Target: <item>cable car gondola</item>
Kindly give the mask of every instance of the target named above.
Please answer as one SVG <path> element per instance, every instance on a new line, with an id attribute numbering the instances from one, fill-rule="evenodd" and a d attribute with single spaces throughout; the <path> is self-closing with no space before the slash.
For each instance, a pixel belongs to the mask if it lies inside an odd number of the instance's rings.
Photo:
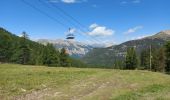
<path id="1" fill-rule="evenodd" d="M 72 31 L 71 33 L 71 28 L 69 28 L 69 31 L 66 37 L 67 40 L 74 40 L 75 39 L 75 35 L 74 35 Z"/>
<path id="2" fill-rule="evenodd" d="M 75 38 L 74 34 L 68 34 L 66 39 L 68 40 L 71 39 L 75 39 Z"/>

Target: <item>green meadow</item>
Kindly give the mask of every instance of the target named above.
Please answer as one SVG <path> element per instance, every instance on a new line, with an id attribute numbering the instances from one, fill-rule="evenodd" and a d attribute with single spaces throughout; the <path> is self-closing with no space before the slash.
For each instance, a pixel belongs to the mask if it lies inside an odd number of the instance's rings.
<path id="1" fill-rule="evenodd" d="M 170 76 L 165 74 L 146 71 L 137 70 L 133 71 L 127 70 L 118 70 L 106 69 L 84 68 L 68 68 L 56 67 L 36 66 L 32 66 L 12 64 L 0 64 L 0 96 L 1 100 L 59 100 L 170 100 Z"/>

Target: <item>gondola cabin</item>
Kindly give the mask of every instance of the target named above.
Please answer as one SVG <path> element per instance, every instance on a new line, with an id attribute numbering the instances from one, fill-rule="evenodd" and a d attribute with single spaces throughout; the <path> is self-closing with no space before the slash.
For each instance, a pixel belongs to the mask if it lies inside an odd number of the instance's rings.
<path id="1" fill-rule="evenodd" d="M 67 40 L 71 40 L 75 39 L 75 38 L 74 34 L 68 34 L 66 38 Z"/>
<path id="2" fill-rule="evenodd" d="M 67 40 L 71 40 L 71 41 L 75 39 L 75 35 L 73 34 L 74 32 L 74 30 L 70 28 L 69 29 L 68 33 L 66 37 Z"/>

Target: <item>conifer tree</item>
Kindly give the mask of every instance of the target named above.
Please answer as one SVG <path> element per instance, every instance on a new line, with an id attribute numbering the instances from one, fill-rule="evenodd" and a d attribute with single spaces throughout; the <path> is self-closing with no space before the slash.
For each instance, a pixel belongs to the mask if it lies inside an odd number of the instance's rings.
<path id="1" fill-rule="evenodd" d="M 159 48 L 161 49 L 155 50 L 154 49 L 153 54 L 152 65 L 152 70 L 156 72 L 159 71 L 160 72 L 164 72 L 165 68 L 165 55 L 164 48 Z"/>
<path id="2" fill-rule="evenodd" d="M 52 44 L 47 44 L 47 45 L 43 51 L 43 64 L 50 66 L 59 66 L 60 65 L 59 52 L 56 52 L 58 51 L 54 48 Z"/>
<path id="3" fill-rule="evenodd" d="M 147 50 L 143 50 L 141 53 L 140 58 L 140 67 L 141 67 L 146 70 L 149 70 L 150 66 L 150 61 L 149 63 L 150 56 L 148 48 Z"/>
<path id="4" fill-rule="evenodd" d="M 11 56 L 12 52 L 11 48 L 12 42 L 12 37 L 11 39 L 10 35 L 5 33 L 7 31 L 4 31 L 0 33 L 0 62 L 8 62 Z"/>
<path id="5" fill-rule="evenodd" d="M 157 55 L 158 53 L 158 63 L 159 65 L 157 69 L 158 71 L 163 72 L 165 71 L 165 52 L 164 48 L 161 48 L 159 49 Z"/>
<path id="6" fill-rule="evenodd" d="M 165 48 L 165 52 L 166 54 L 165 53 L 166 57 L 166 64 L 165 71 L 168 73 L 170 73 L 170 41 L 166 43 Z"/>
<path id="7" fill-rule="evenodd" d="M 136 53 L 135 48 L 131 47 L 133 48 L 128 48 L 127 51 L 125 63 L 125 69 L 129 69 L 132 70 L 138 67 L 138 61 Z"/>
<path id="8" fill-rule="evenodd" d="M 22 64 L 28 64 L 30 59 L 30 48 L 27 42 L 26 43 L 26 39 L 28 39 L 28 34 L 27 36 L 26 32 L 21 33 L 23 34 L 22 39 L 21 43 L 22 41 L 20 49 L 22 50 L 21 53 Z"/>
<path id="9" fill-rule="evenodd" d="M 28 36 L 25 31 L 24 33 L 23 31 L 22 36 L 18 42 L 19 42 L 17 46 L 14 48 L 16 48 L 13 56 L 12 57 L 12 61 L 20 64 L 29 64 L 30 58 L 30 47 L 28 43 Z"/>
<path id="10" fill-rule="evenodd" d="M 60 54 L 60 63 L 62 67 L 70 67 L 71 65 L 70 58 L 69 60 L 69 55 L 67 53 L 65 48 L 62 48 Z"/>

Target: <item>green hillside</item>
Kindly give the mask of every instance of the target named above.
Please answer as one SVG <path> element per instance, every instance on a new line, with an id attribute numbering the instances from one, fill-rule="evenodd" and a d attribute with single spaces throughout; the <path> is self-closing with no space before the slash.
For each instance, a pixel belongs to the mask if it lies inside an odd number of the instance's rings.
<path id="1" fill-rule="evenodd" d="M 125 55 L 128 48 L 131 47 L 135 47 L 137 53 L 139 56 L 142 51 L 150 48 L 151 45 L 153 49 L 157 49 L 163 47 L 166 43 L 166 42 L 170 40 L 170 31 L 162 31 L 152 36 L 149 36 L 141 39 L 133 40 L 122 43 L 118 45 L 113 46 L 106 48 L 98 48 L 91 51 L 85 55 L 81 60 L 90 65 L 106 66 L 108 67 L 113 66 L 116 61 L 123 61 L 125 59 Z"/>
<path id="2" fill-rule="evenodd" d="M 85 67 L 86 65 L 80 61 L 76 59 L 71 58 L 66 52 L 66 49 L 64 48 L 63 47 L 60 51 L 53 46 L 53 45 L 48 43 L 45 45 L 43 45 L 37 42 L 33 41 L 29 39 L 29 35 L 25 32 L 23 32 L 21 37 L 17 36 L 3 28 L 0 27 L 0 62 L 7 63 L 11 63 L 29 65 L 44 65 L 56 67 L 59 66 L 68 67 L 72 66 L 77 67 Z"/>
<path id="3" fill-rule="evenodd" d="M 11 99 L 28 100 L 110 100 L 166 100 L 170 100 L 170 76 L 164 74 L 145 71 L 141 71 L 137 70 L 136 71 L 122 70 L 97 69 L 90 69 L 66 68 L 62 68 L 58 67 L 58 68 L 39 66 L 26 66 L 22 65 L 4 64 L 0 64 L 0 96 L 1 100 Z"/>

